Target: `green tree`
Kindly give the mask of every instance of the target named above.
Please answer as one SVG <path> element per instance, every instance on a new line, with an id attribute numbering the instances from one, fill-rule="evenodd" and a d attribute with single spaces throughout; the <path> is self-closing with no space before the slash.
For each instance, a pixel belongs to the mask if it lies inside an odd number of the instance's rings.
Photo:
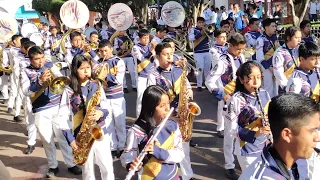
<path id="1" fill-rule="evenodd" d="M 32 8 L 41 13 L 42 12 L 43 12 L 47 15 L 49 19 L 53 19 L 56 23 L 57 25 L 60 19 L 60 17 L 59 15 L 60 9 L 62 5 L 66 0 L 33 0 L 32 3 Z"/>
<path id="2" fill-rule="evenodd" d="M 291 4 L 291 9 L 294 9 L 294 11 L 292 11 L 293 23 L 295 26 L 299 27 L 299 25 L 304 18 L 305 15 L 307 11 L 308 5 L 310 0 L 298 0 L 292 1 L 294 0 L 289 0 L 290 6 Z"/>

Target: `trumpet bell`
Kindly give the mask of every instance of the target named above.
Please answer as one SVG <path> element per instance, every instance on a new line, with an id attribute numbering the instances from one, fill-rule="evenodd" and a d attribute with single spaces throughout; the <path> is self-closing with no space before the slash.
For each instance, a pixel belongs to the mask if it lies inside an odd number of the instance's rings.
<path id="1" fill-rule="evenodd" d="M 213 25 L 209 25 L 207 26 L 206 27 L 206 31 L 210 33 L 212 33 L 215 29 Z"/>
<path id="2" fill-rule="evenodd" d="M 50 91 L 54 94 L 62 94 L 64 88 L 70 84 L 70 79 L 66 77 L 58 77 L 54 79 L 53 79 L 49 86 Z"/>
<path id="3" fill-rule="evenodd" d="M 0 66 L 0 71 L 7 73 L 11 73 L 12 71 L 12 70 L 10 66 L 8 67 L 4 67 Z"/>
<path id="4" fill-rule="evenodd" d="M 189 102 L 188 104 L 188 108 L 189 112 L 190 113 L 195 116 L 197 116 L 201 114 L 201 109 L 197 104 L 193 102 Z"/>
<path id="5" fill-rule="evenodd" d="M 96 125 L 92 127 L 91 130 L 91 135 L 94 140 L 98 140 L 99 141 L 103 140 L 104 136 L 104 135 L 103 131 L 99 125 Z"/>

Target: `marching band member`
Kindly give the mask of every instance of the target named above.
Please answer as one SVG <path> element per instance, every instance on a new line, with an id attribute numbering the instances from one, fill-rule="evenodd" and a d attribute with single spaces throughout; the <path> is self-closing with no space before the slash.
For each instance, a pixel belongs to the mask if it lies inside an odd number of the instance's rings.
<path id="1" fill-rule="evenodd" d="M 318 71 L 313 72 L 314 69 L 317 68 L 318 63 L 318 59 L 320 56 L 320 50 L 319 46 L 312 42 L 305 42 L 299 46 L 299 59 L 300 63 L 299 66 L 295 68 L 291 76 L 288 81 L 288 85 L 286 87 L 286 92 L 293 92 L 302 95 L 306 97 L 310 97 L 318 103 L 319 101 L 319 76 Z M 309 179 L 317 179 L 319 176 L 319 168 L 320 159 L 315 151 L 310 159 L 308 159 Z M 320 143 L 317 143 L 317 147 L 319 147 Z"/>
<path id="2" fill-rule="evenodd" d="M 276 80 L 277 88 L 279 88 L 278 93 L 284 93 L 288 82 L 288 79 L 291 75 L 295 67 L 298 67 L 299 64 L 298 59 L 298 47 L 301 41 L 301 31 L 296 27 L 292 26 L 287 29 L 286 30 L 284 35 L 285 43 L 285 44 L 277 49 L 274 54 L 272 61 L 274 75 Z"/>
<path id="3" fill-rule="evenodd" d="M 261 34 L 262 33 L 258 32 L 259 28 L 259 19 L 255 18 L 251 18 L 249 21 L 250 30 L 244 35 L 246 39 L 247 43 L 247 49 L 254 48 L 256 48 L 257 42 L 258 36 L 259 38 Z M 252 60 L 256 60 L 255 58 Z"/>
<path id="4" fill-rule="evenodd" d="M 111 37 L 116 31 L 115 28 L 114 30 L 110 24 L 108 24 L 108 27 L 105 31 L 105 33 L 102 33 L 101 31 L 102 39 L 107 39 L 108 41 Z"/>
<path id="5" fill-rule="evenodd" d="M 107 109 L 108 105 L 104 91 L 97 81 L 90 80 L 92 67 L 90 59 L 82 55 L 76 55 L 72 61 L 71 78 L 71 82 L 70 86 L 73 91 L 71 97 L 65 98 L 69 101 L 73 116 L 72 125 L 73 123 L 73 128 L 69 127 L 68 122 L 70 113 L 64 113 L 65 124 L 62 129 L 62 131 L 66 139 L 74 151 L 76 151 L 81 148 L 81 144 L 76 139 L 84 121 L 84 117 L 91 121 L 97 122 L 102 128 L 103 133 L 107 132 L 105 125 L 109 122 L 104 122 L 112 119 L 107 118 L 109 113 Z M 82 165 L 82 179 L 87 180 L 91 180 L 95 179 L 94 166 L 94 160 L 99 167 L 101 174 L 101 178 L 104 180 L 115 180 L 113 169 L 113 162 L 110 149 L 110 140 L 108 136 L 104 136 L 101 141 L 95 140 L 89 153 L 87 161 Z M 95 111 L 89 110 L 87 106 L 94 96 L 97 91 L 100 91 L 100 103 L 95 107 Z"/>
<path id="6" fill-rule="evenodd" d="M 98 49 L 99 40 L 99 36 L 98 32 L 94 31 L 90 33 L 90 39 L 89 43 L 91 46 L 92 50 L 96 51 L 94 50 Z"/>
<path id="7" fill-rule="evenodd" d="M 318 132 L 319 125 L 319 112 L 320 114 L 319 106 L 311 99 L 298 94 L 290 93 L 286 93 L 273 98 L 269 104 L 268 113 L 267 112 L 273 138 L 273 143 L 264 148 L 260 157 L 245 170 L 240 176 L 239 180 L 258 179 L 309 179 L 307 165 L 304 159 L 310 158 L 317 144 L 320 140 Z"/>
<path id="8" fill-rule="evenodd" d="M 51 56 L 53 56 L 59 52 L 60 48 L 61 35 L 57 34 L 58 30 L 56 26 L 51 26 L 50 29 L 51 35 L 49 35 L 44 44 L 45 55 L 46 54 L 52 61 Z"/>
<path id="9" fill-rule="evenodd" d="M 46 40 L 51 34 L 49 31 L 49 25 L 45 23 L 41 23 L 44 24 L 42 26 L 42 30 L 40 30 L 40 32 L 43 36 L 43 40 L 46 41 Z"/>
<path id="10" fill-rule="evenodd" d="M 214 45 L 210 48 L 209 52 L 211 55 L 211 59 L 212 67 L 214 67 L 217 63 L 218 62 L 221 55 L 226 51 L 227 51 L 228 47 L 226 43 L 227 39 L 227 35 L 225 31 L 222 31 L 218 29 L 214 31 L 214 35 L 215 39 Z"/>
<path id="11" fill-rule="evenodd" d="M 138 32 L 142 29 L 148 30 L 147 26 L 145 24 L 141 23 L 142 24 L 138 24 L 138 30 L 135 31 L 132 36 L 133 41 L 135 45 L 139 43 L 140 42 L 138 33 L 140 33 Z"/>
<path id="12" fill-rule="evenodd" d="M 112 121 L 110 125 L 111 133 L 111 150 L 116 153 L 119 158 L 125 146 L 126 132 L 126 104 L 123 91 L 123 80 L 125 73 L 125 65 L 124 61 L 120 58 L 113 55 L 113 47 L 111 43 L 107 40 L 102 40 L 99 44 L 99 52 L 101 56 L 99 63 L 95 69 L 104 66 L 107 62 L 109 69 L 109 73 L 105 80 L 107 86 L 105 89 L 105 93 L 108 103 L 111 107 L 111 111 Z"/>
<path id="13" fill-rule="evenodd" d="M 237 72 L 236 89 L 234 95 L 227 101 L 227 110 L 225 114 L 226 119 L 232 122 L 231 132 L 236 136 L 235 149 L 235 153 L 241 168 L 242 172 L 253 162 L 260 156 L 263 149 L 268 144 L 267 138 L 270 133 L 270 126 L 264 126 L 262 111 L 266 112 L 270 98 L 268 92 L 260 88 L 262 84 L 262 70 L 259 64 L 253 61 L 249 61 L 240 66 Z M 258 94 L 256 94 L 256 88 L 257 90 Z"/>
<path id="14" fill-rule="evenodd" d="M 132 85 L 133 91 L 137 92 L 136 81 L 136 77 L 133 58 L 131 54 L 132 49 L 128 49 L 130 48 L 130 43 L 134 44 L 128 35 L 127 36 L 125 31 L 119 31 L 119 36 L 117 36 L 114 40 L 114 45 L 113 47 L 119 57 L 119 58 L 123 59 L 128 70 L 131 78 Z M 125 93 L 129 93 L 127 86 L 126 79 L 124 75 L 124 77 L 123 84 Z"/>
<path id="15" fill-rule="evenodd" d="M 137 79 L 136 78 L 137 84 L 137 96 L 136 109 L 136 113 L 137 117 L 139 117 L 141 106 L 142 97 L 143 93 L 147 86 L 147 79 L 149 72 L 153 67 L 154 65 L 154 61 L 153 57 L 155 53 L 153 44 L 149 43 L 149 31 L 143 29 L 139 31 L 139 37 L 140 41 L 139 44 L 133 46 L 132 51 L 132 55 L 134 58 L 136 67 Z"/>
<path id="16" fill-rule="evenodd" d="M 300 24 L 300 28 L 302 35 L 301 43 L 309 42 L 313 42 L 317 44 L 318 42 L 317 38 L 312 34 L 311 33 L 311 25 L 310 21 L 306 20 L 303 20 Z"/>
<path id="17" fill-rule="evenodd" d="M 122 164 L 128 171 L 137 164 L 137 158 L 142 149 L 146 148 L 148 155 L 143 160 L 139 167 L 138 171 L 142 172 L 142 177 L 138 179 L 153 179 L 157 180 L 168 179 L 179 179 L 177 163 L 181 162 L 184 158 L 184 153 L 182 149 L 182 139 L 180 130 L 177 122 L 169 119 L 161 130 L 156 139 L 156 141 L 146 144 L 151 135 L 155 132 L 157 127 L 166 116 L 170 109 L 169 97 L 164 89 L 158 86 L 149 86 L 144 92 L 142 100 L 142 105 L 141 112 L 135 123 L 128 131 L 126 146 L 125 150 L 120 159 Z"/>
<path id="18" fill-rule="evenodd" d="M 167 29 L 168 33 L 167 31 L 166 36 L 176 40 L 178 39 L 176 39 L 178 34 L 175 28 L 173 27 L 168 26 Z"/>
<path id="19" fill-rule="evenodd" d="M 173 62 L 173 51 L 172 46 L 168 43 L 162 43 L 157 45 L 155 49 L 156 53 L 156 57 L 159 61 L 159 66 L 155 69 L 150 72 L 148 78 L 148 86 L 157 85 L 161 87 L 166 91 L 170 98 L 171 103 L 170 104 L 171 107 L 178 108 L 179 99 L 180 85 L 180 80 L 183 70 L 181 67 L 172 64 Z M 182 171 L 183 180 L 190 180 L 193 176 L 193 172 L 191 167 L 190 156 L 190 148 L 189 142 L 183 142 L 182 144 L 185 156 L 185 157 L 180 163 L 180 167 Z M 186 85 L 188 89 L 187 92 L 187 99 L 193 99 L 193 94 L 191 86 L 188 81 Z"/>
<path id="20" fill-rule="evenodd" d="M 16 79 L 14 80 L 16 84 L 16 88 L 14 93 L 17 93 L 16 98 L 12 105 L 13 106 L 14 106 L 15 111 L 14 112 L 14 121 L 18 122 L 22 121 L 20 118 L 20 113 L 21 109 L 22 101 L 24 98 L 24 96 L 21 90 L 21 83 L 20 74 L 22 71 L 22 67 L 26 67 L 28 63 L 29 62 L 27 53 L 29 48 L 30 49 L 33 46 L 35 46 L 35 43 L 28 40 L 30 39 L 27 38 L 22 38 L 21 41 L 21 46 L 20 50 L 17 55 L 13 57 L 14 65 L 14 72 L 12 73 L 15 73 L 14 77 L 18 79 Z M 9 103 L 10 101 L 8 103 L 8 113 L 11 113 L 13 110 L 10 105 Z"/>
<path id="21" fill-rule="evenodd" d="M 14 61 L 14 57 L 18 56 L 18 55 L 20 51 L 21 43 L 20 41 L 22 37 L 20 36 L 22 35 L 13 35 L 11 39 L 12 45 L 13 45 L 10 50 L 9 58 L 10 62 L 10 65 L 12 69 L 12 73 L 10 75 L 10 90 L 8 102 L 8 113 L 12 113 L 14 105 L 16 102 L 17 100 L 21 107 L 21 100 L 22 99 L 18 100 L 20 98 L 18 95 L 18 89 L 19 71 L 20 73 L 19 67 L 19 63 L 18 61 Z M 20 104 L 19 102 L 20 100 Z"/>
<path id="22" fill-rule="evenodd" d="M 23 50 L 25 53 L 25 55 L 20 57 L 19 62 L 19 71 L 20 69 L 19 75 L 20 73 L 18 84 L 19 84 L 18 89 L 18 95 L 21 99 L 23 103 L 22 104 L 24 108 L 24 112 L 25 120 L 27 128 L 28 136 L 27 145 L 28 145 L 25 151 L 24 150 L 24 154 L 31 154 L 35 148 L 36 141 L 37 135 L 37 129 L 35 123 L 34 116 L 32 110 L 32 104 L 29 96 L 25 96 L 23 92 L 27 90 L 24 88 L 28 88 L 28 85 L 25 85 L 26 82 L 23 81 L 21 73 L 24 73 L 25 68 L 29 66 L 30 66 L 30 60 L 28 56 L 28 52 L 31 47 L 36 46 L 35 42 L 30 41 L 26 41 L 22 43 Z"/>
<path id="23" fill-rule="evenodd" d="M 56 148 L 54 142 L 54 134 L 57 139 L 65 161 L 70 172 L 76 175 L 81 174 L 81 169 L 76 166 L 73 162 L 72 150 L 68 144 L 61 130 L 58 126 L 59 120 L 58 114 L 60 107 L 59 106 L 61 98 L 61 94 L 53 94 L 49 89 L 47 85 L 48 81 L 52 78 L 51 69 L 54 65 L 50 62 L 45 63 L 44 52 L 39 47 L 35 46 L 29 49 L 28 55 L 30 59 L 30 65 L 26 68 L 24 73 L 22 73 L 22 81 L 28 84 L 30 88 L 23 88 L 25 95 L 30 95 L 34 93 L 37 95 L 39 94 L 39 97 L 32 102 L 32 110 L 34 114 L 35 122 L 40 135 L 47 158 L 48 162 L 49 169 L 45 176 L 48 178 L 54 177 L 59 172 L 58 163 L 56 156 Z M 60 108 L 67 108 L 65 106 Z"/>
<path id="24" fill-rule="evenodd" d="M 167 30 L 164 25 L 158 25 L 156 28 L 156 35 L 154 36 L 153 37 L 151 41 L 151 43 L 154 43 L 156 45 L 160 43 L 161 43 L 164 38 L 166 34 Z"/>
<path id="25" fill-rule="evenodd" d="M 67 49 L 67 54 L 65 58 L 66 61 L 69 65 L 70 66 L 72 62 L 73 57 L 78 54 L 84 54 L 88 53 L 95 62 L 99 60 L 99 58 L 95 52 L 91 48 L 84 44 L 81 33 L 77 31 L 75 31 L 70 34 L 70 38 L 72 46 L 72 48 L 71 49 Z"/>
<path id="26" fill-rule="evenodd" d="M 3 96 L 3 100 L 4 99 L 6 103 L 7 102 L 9 98 L 9 80 L 10 74 L 5 72 L 0 71 L 1 81 L 0 79 L 1 88 L 1 92 Z M 4 48 L 2 56 L 2 62 L 0 66 L 1 66 L 6 69 L 6 68 L 11 67 L 10 60 L 9 60 L 11 45 L 11 41 L 9 45 L 9 42 L 8 45 L 6 47 L 2 47 Z"/>
<path id="27" fill-rule="evenodd" d="M 256 50 L 256 59 L 259 64 L 263 67 L 263 87 L 269 94 L 271 98 L 277 95 L 276 88 L 277 90 L 274 80 L 272 59 L 274 55 L 274 53 L 277 49 L 279 45 L 278 40 L 276 33 L 276 24 L 274 20 L 269 18 L 268 18 L 264 20 L 263 19 L 262 26 L 263 24 L 264 33 L 257 39 Z"/>
<path id="28" fill-rule="evenodd" d="M 224 138 L 223 148 L 225 163 L 226 174 L 230 179 L 234 179 L 236 176 L 234 169 L 235 168 L 233 152 L 233 145 L 234 137 L 231 132 L 231 126 L 232 122 L 229 120 L 224 120 L 223 113 L 225 106 L 226 101 L 230 98 L 233 93 L 235 89 L 236 72 L 240 65 L 246 61 L 244 57 L 241 53 L 245 48 L 246 42 L 244 36 L 239 33 L 234 33 L 229 40 L 229 46 L 228 50 L 220 56 L 220 59 L 213 69 L 212 69 L 210 74 L 209 74 L 205 83 L 209 91 L 219 100 L 218 104 L 217 115 L 217 129 L 219 138 Z"/>
<path id="29" fill-rule="evenodd" d="M 196 68 L 200 68 L 204 71 L 199 72 L 197 76 L 197 87 L 198 91 L 202 91 L 202 86 L 203 82 L 202 77 L 204 72 L 205 79 L 209 73 L 211 65 L 211 59 L 209 51 L 210 47 L 208 34 L 211 38 L 212 33 L 206 32 L 205 33 L 206 30 L 204 26 L 205 21 L 203 17 L 198 17 L 197 20 L 197 27 L 193 28 L 190 33 L 189 36 L 189 41 L 193 41 L 194 51 L 194 57 L 196 61 Z"/>

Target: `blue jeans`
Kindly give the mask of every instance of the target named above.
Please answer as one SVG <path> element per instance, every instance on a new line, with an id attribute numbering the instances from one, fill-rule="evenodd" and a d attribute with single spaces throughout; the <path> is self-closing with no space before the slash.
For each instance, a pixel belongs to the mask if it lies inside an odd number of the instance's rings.
<path id="1" fill-rule="evenodd" d="M 310 21 L 313 21 L 317 22 L 317 14 L 310 14 Z"/>

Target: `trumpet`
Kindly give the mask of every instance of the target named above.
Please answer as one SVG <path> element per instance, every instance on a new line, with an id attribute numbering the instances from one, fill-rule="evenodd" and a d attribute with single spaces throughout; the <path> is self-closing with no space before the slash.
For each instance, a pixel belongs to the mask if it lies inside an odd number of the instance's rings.
<path id="1" fill-rule="evenodd" d="M 61 68 L 62 70 L 62 64 L 60 63 L 56 63 L 51 69 L 50 67 L 51 78 L 47 81 L 45 83 L 40 90 L 31 95 L 31 97 L 30 98 L 33 103 L 47 88 L 54 94 L 62 94 L 65 87 L 69 85 L 70 84 L 70 80 L 68 77 L 62 76 L 57 76 L 56 72 L 60 71 Z"/>
<path id="2" fill-rule="evenodd" d="M 205 31 L 206 33 L 210 33 L 214 32 L 215 28 L 213 25 L 209 25 L 205 26 Z"/>

